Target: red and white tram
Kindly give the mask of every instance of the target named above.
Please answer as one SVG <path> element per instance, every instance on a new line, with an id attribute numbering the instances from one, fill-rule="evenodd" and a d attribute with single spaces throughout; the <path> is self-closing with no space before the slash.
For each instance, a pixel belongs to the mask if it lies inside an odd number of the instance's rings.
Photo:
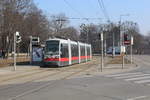
<path id="1" fill-rule="evenodd" d="M 44 65 L 52 65 L 63 66 L 75 64 L 88 61 L 92 59 L 92 55 L 91 46 L 90 44 L 87 44 L 79 42 L 71 41 L 69 38 L 68 40 L 53 38 L 55 39 L 50 39 L 46 41 L 44 53 L 44 57 L 43 61 Z"/>

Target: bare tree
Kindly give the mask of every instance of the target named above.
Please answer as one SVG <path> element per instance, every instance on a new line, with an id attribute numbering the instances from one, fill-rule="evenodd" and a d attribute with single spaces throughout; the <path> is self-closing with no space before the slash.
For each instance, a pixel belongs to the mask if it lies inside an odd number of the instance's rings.
<path id="1" fill-rule="evenodd" d="M 21 23 L 22 25 L 22 21 L 24 17 L 23 15 L 29 6 L 32 1 L 30 0 L 1 0 L 1 12 L 0 12 L 1 14 L 2 22 L 0 23 L 1 25 L 0 24 L 1 28 L 1 39 L 2 43 L 1 48 L 2 48 L 8 52 L 8 51 L 12 44 L 13 39 L 13 35 L 16 31 L 20 31 L 20 27 L 22 26 Z"/>
<path id="2" fill-rule="evenodd" d="M 50 19 L 50 28 L 52 31 L 53 36 L 61 36 L 61 34 L 60 34 L 62 29 L 67 27 L 68 23 L 69 25 L 69 21 L 68 18 L 64 15 L 66 14 L 59 14 L 57 15 L 52 15 Z"/>

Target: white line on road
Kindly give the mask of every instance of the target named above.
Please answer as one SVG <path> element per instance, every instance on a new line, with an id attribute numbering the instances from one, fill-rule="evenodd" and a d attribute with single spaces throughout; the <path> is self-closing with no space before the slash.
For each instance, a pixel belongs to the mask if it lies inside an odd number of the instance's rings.
<path id="1" fill-rule="evenodd" d="M 122 79 L 133 78 L 137 77 L 148 76 L 149 75 L 150 77 L 150 74 L 138 74 L 136 75 L 124 76 L 116 77 L 116 79 Z"/>
<path id="2" fill-rule="evenodd" d="M 150 79 L 150 76 L 146 76 L 142 77 L 138 77 L 136 78 L 124 79 L 127 81 L 134 81 L 137 80 L 135 81 L 145 79 Z"/>
<path id="3" fill-rule="evenodd" d="M 127 99 L 128 100 L 134 100 L 143 99 L 147 97 L 148 96 L 138 96 L 140 97 L 136 97 Z"/>
<path id="4" fill-rule="evenodd" d="M 150 78 L 149 80 L 146 80 L 136 81 L 133 83 L 146 83 L 150 82 Z"/>
<path id="5" fill-rule="evenodd" d="M 137 72 L 135 73 L 129 73 L 117 74 L 110 75 L 106 75 L 106 77 L 114 77 L 125 76 L 137 74 L 141 74 L 141 72 Z"/>

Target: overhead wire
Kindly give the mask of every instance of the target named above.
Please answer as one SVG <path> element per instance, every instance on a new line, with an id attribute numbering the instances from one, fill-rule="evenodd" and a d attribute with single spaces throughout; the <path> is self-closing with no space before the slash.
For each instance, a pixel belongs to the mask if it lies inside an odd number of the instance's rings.
<path id="1" fill-rule="evenodd" d="M 81 17 L 83 17 L 79 19 L 87 20 L 85 21 L 89 22 L 89 18 L 84 17 L 80 12 L 73 7 L 72 6 L 67 0 L 63 0 L 65 3 L 67 5 L 75 12 Z M 72 18 L 75 19 L 77 18 Z"/>
<path id="2" fill-rule="evenodd" d="M 92 17 L 68 17 L 65 19 L 76 20 L 101 20 L 103 18 L 98 18 L 94 17 L 96 18 Z M 54 17 L 57 18 L 61 18 L 59 17 Z M 52 17 L 53 17 L 53 16 L 52 15 Z"/>
<path id="3" fill-rule="evenodd" d="M 110 18 L 108 13 L 104 4 L 104 1 L 102 0 L 98 0 L 98 4 L 100 8 L 103 13 L 105 18 L 109 21 L 110 21 Z"/>
<path id="4" fill-rule="evenodd" d="M 81 17 L 83 17 L 83 15 L 77 10 L 73 7 L 72 6 L 67 0 L 63 0 L 67 6 L 68 6 Z"/>
<path id="5" fill-rule="evenodd" d="M 107 11 L 103 0 L 101 0 L 102 5 L 104 9 L 104 11 L 108 19 L 110 20 L 109 15 Z"/>

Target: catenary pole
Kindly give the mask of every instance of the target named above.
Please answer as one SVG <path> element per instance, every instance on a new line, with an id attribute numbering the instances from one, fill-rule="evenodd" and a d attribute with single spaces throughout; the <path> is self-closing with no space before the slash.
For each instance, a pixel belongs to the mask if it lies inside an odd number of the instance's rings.
<path id="1" fill-rule="evenodd" d="M 101 34 L 101 73 L 103 70 L 104 64 L 103 61 L 104 63 L 103 58 L 103 31 Z"/>
<path id="2" fill-rule="evenodd" d="M 131 65 L 133 62 L 133 36 L 131 36 L 131 49 L 130 54 L 131 52 L 131 59 L 130 57 L 131 61 Z"/>

